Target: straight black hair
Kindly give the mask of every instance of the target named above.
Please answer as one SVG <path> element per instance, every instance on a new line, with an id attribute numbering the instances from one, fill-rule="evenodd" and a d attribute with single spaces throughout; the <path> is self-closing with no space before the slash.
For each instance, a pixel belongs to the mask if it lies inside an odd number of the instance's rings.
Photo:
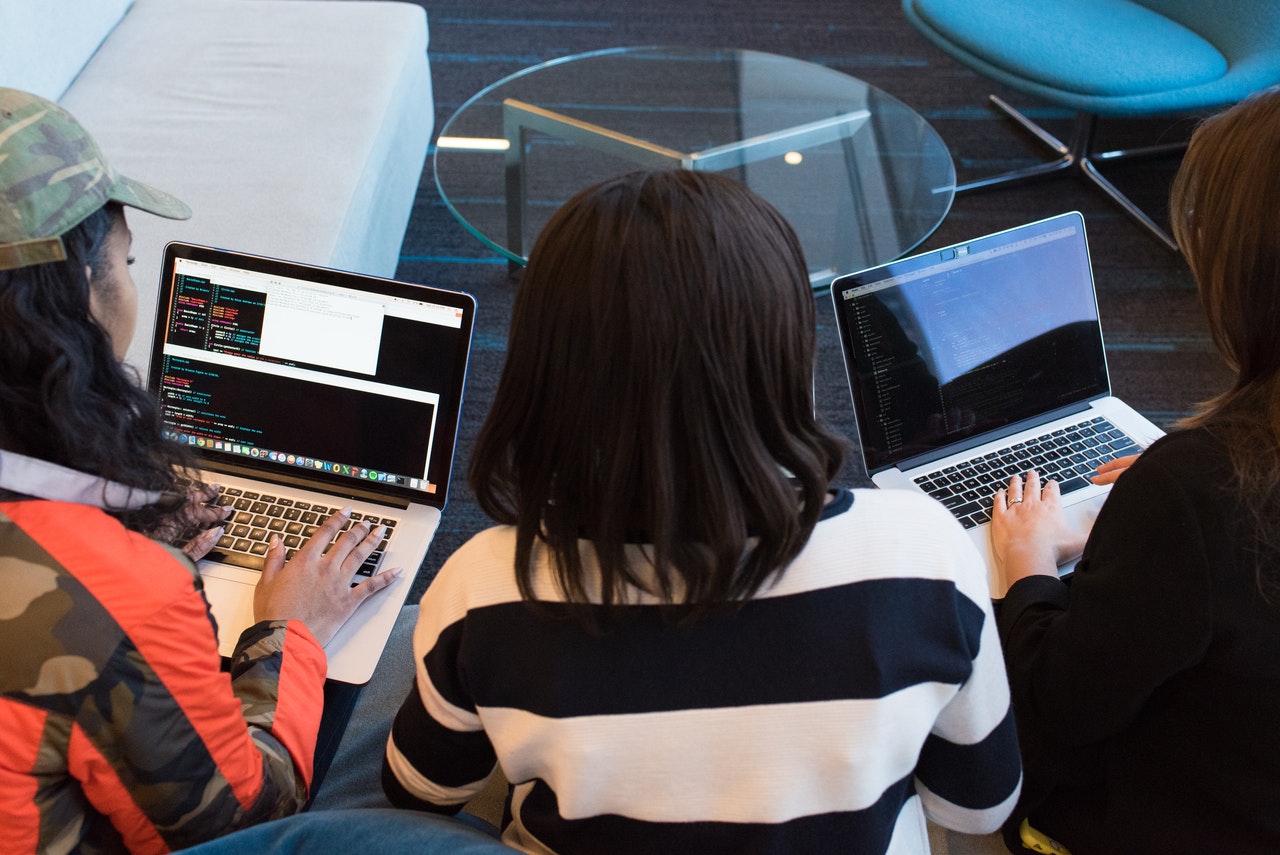
<path id="1" fill-rule="evenodd" d="M 523 597 L 532 601 L 535 554 L 545 548 L 565 597 L 572 603 L 622 604 L 634 590 L 644 591 L 690 615 L 748 598 L 800 553 L 819 517 L 829 484 L 842 465 L 845 443 L 816 423 L 812 394 L 815 310 L 803 253 L 793 229 L 775 209 L 741 184 L 719 175 L 677 170 L 633 173 L 584 190 L 554 215 L 535 244 L 514 305 L 507 358 L 492 407 L 477 441 L 468 476 L 481 506 L 493 519 L 517 527 L 515 569 Z M 644 543 L 644 567 L 627 560 L 627 543 Z M 580 541 L 588 542 L 595 561 L 585 565 Z"/>

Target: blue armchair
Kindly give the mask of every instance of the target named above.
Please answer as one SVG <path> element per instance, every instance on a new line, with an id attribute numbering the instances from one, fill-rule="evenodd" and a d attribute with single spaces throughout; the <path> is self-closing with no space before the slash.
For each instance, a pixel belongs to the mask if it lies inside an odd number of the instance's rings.
<path id="1" fill-rule="evenodd" d="M 1097 117 L 1135 117 L 1192 113 L 1228 105 L 1280 81 L 1280 3 L 1275 0 L 952 0 L 903 0 L 903 11 L 910 22 L 942 50 L 979 73 L 1019 91 L 1077 111 L 1072 137 L 1066 145 L 995 95 L 991 103 L 1026 129 L 1058 155 L 1051 161 L 961 185 L 958 193 L 1071 172 L 1093 183 L 1173 251 L 1177 247 L 1164 230 L 1097 171 L 1096 163 L 1177 153 L 1185 144 L 1169 144 L 1137 149 L 1097 152 L 1092 149 Z"/>

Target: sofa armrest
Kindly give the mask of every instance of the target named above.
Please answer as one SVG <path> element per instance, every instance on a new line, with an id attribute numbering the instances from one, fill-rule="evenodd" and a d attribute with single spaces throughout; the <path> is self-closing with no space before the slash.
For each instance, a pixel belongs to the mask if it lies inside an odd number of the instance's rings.
<path id="1" fill-rule="evenodd" d="M 175 194 L 193 208 L 192 220 L 178 223 L 140 214 L 131 218 L 139 295 L 139 327 L 127 361 L 146 372 L 161 257 L 166 242 L 181 240 L 392 277 L 434 124 L 424 10 L 415 4 L 374 0 L 138 0 L 61 101 L 88 127 L 114 165 L 122 172 Z"/>
<path id="2" fill-rule="evenodd" d="M 52 101 L 58 100 L 132 5 L 133 0 L 29 0 L 25 2 L 0 2 L 0 80 L 5 86 L 31 92 Z"/>

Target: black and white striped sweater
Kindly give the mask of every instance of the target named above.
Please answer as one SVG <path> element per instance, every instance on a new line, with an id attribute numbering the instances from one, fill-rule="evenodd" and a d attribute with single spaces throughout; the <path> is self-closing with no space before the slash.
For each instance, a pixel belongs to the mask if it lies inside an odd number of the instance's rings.
<path id="1" fill-rule="evenodd" d="M 961 527 L 941 507 L 912 494 L 863 490 L 841 493 L 828 506 L 805 549 L 785 572 L 738 611 L 685 625 L 669 623 L 651 598 L 637 594 L 627 619 L 604 634 L 589 634 L 570 618 L 545 565 L 539 567 L 537 609 L 521 601 L 513 573 L 514 530 L 500 527 L 480 533 L 450 558 L 423 598 L 415 636 L 416 686 L 395 719 L 383 782 L 394 804 L 451 812 L 477 792 L 497 761 L 513 786 L 513 817 L 503 839 L 523 851 L 564 853 L 785 852 L 928 853 L 925 816 L 953 829 L 976 833 L 995 830 L 1012 809 L 1020 787 L 1020 766 L 1008 690 L 982 563 Z"/>

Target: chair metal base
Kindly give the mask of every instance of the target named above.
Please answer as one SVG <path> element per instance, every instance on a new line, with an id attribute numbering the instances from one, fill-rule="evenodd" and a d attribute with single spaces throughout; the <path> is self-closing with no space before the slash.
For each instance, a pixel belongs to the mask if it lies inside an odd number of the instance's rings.
<path id="1" fill-rule="evenodd" d="M 1031 182 L 1064 171 L 1076 173 L 1101 190 L 1126 213 L 1171 251 L 1178 252 L 1178 247 L 1168 234 L 1096 169 L 1094 163 L 1166 156 L 1182 153 L 1187 145 L 1183 142 L 1132 149 L 1093 153 L 1092 146 L 1097 119 L 1095 114 L 1078 112 L 1069 145 L 1063 143 L 996 95 L 990 95 L 994 107 L 1016 122 L 1058 155 L 1054 160 L 996 175 L 957 186 L 956 194 L 994 188 L 1002 185 Z"/>

